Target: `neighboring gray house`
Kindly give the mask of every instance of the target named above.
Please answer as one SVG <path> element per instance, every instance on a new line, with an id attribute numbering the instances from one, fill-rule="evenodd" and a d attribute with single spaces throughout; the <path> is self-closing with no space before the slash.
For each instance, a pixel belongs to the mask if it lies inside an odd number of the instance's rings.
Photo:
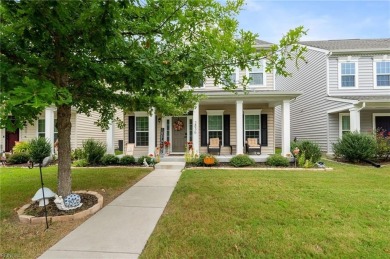
<path id="1" fill-rule="evenodd" d="M 382 128 L 386 134 L 390 131 L 390 39 L 350 39 L 348 40 L 306 41 L 300 43 L 307 46 L 306 62 L 300 62 L 298 69 L 291 61 L 287 66 L 287 70 L 292 73 L 292 77 L 285 78 L 281 77 L 276 77 L 276 90 L 293 91 L 300 91 L 304 93 L 291 102 L 291 139 L 297 138 L 298 140 L 307 139 L 317 142 L 325 153 L 333 153 L 332 146 L 344 132 L 357 131 L 369 133 L 374 131 L 378 128 Z M 276 128 L 281 124 L 280 113 L 280 107 L 275 110 Z M 276 145 L 280 144 L 280 133 L 276 129 Z"/>

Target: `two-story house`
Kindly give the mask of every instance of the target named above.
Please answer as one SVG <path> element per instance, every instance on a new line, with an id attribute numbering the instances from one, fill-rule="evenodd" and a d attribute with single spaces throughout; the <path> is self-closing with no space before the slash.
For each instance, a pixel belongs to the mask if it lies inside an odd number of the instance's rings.
<path id="1" fill-rule="evenodd" d="M 243 71 L 236 69 L 232 76 L 232 81 L 240 82 L 245 75 L 251 78 L 248 94 L 238 87 L 235 93 L 223 90 L 222 86 L 214 85 L 213 79 L 207 79 L 201 88 L 196 88 L 195 92 L 204 94 L 208 97 L 200 101 L 194 108 L 181 116 L 176 117 L 170 116 L 160 117 L 156 115 L 159 111 L 155 111 L 150 115 L 143 111 L 138 111 L 125 114 L 125 142 L 129 143 L 134 145 L 134 156 L 153 154 L 156 147 L 162 147 L 171 153 L 181 154 L 185 152 L 186 143 L 191 142 L 194 153 L 207 153 L 207 148 L 210 138 L 219 138 L 221 145 L 221 155 L 232 155 L 245 153 L 245 142 L 247 138 L 257 138 L 262 147 L 261 154 L 273 154 L 275 150 L 275 114 L 274 110 L 277 105 L 282 105 L 283 125 L 281 130 L 283 139 L 282 149 L 284 154 L 289 153 L 290 147 L 290 101 L 298 96 L 301 92 L 280 90 L 275 90 L 275 73 L 265 73 L 265 64 L 261 67 Z M 268 48 L 272 43 L 258 40 L 256 48 Z M 169 141 L 169 146 L 162 145 Z"/>
<path id="2" fill-rule="evenodd" d="M 304 93 L 291 103 L 291 138 L 306 139 L 317 142 L 323 151 L 333 154 L 332 145 L 346 132 L 354 131 L 370 133 L 380 128 L 387 134 L 390 130 L 390 39 L 353 39 L 345 40 L 305 41 L 300 43 L 307 46 L 306 62 L 300 62 L 298 70 L 291 61 L 287 66 L 288 71 L 292 73 L 292 77 L 284 78 L 276 77 L 276 90 L 299 91 Z M 279 107 L 277 113 L 279 124 L 281 123 Z M 278 133 L 277 142 L 282 138 Z"/>

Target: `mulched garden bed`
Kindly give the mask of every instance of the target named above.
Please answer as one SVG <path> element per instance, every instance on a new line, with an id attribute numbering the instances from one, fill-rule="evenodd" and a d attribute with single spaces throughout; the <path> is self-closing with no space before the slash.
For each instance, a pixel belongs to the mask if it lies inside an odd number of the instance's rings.
<path id="1" fill-rule="evenodd" d="M 205 168 L 209 167 L 216 168 L 241 168 L 239 167 L 235 167 L 229 164 L 231 163 L 228 162 L 220 162 L 216 165 L 210 166 L 202 166 Z M 254 165 L 248 166 L 246 167 L 255 168 L 272 168 L 264 163 L 255 163 Z M 295 164 L 293 163 L 289 163 L 291 164 L 287 167 L 271 167 L 274 168 L 295 168 Z M 199 167 L 197 166 L 192 164 L 186 163 L 186 168 L 188 168 Z"/>
<path id="2" fill-rule="evenodd" d="M 81 196 L 81 201 L 83 204 L 82 206 L 76 209 L 66 211 L 62 210 L 59 210 L 54 202 L 54 198 L 49 199 L 49 204 L 46 205 L 47 213 L 48 216 L 55 216 L 72 215 L 79 212 L 86 210 L 92 207 L 96 204 L 98 203 L 98 198 L 95 196 L 90 194 L 82 193 L 76 193 Z M 37 217 L 44 217 L 45 215 L 45 211 L 44 207 L 39 207 L 39 206 L 38 202 L 36 202 L 31 205 L 25 210 L 25 214 Z"/>

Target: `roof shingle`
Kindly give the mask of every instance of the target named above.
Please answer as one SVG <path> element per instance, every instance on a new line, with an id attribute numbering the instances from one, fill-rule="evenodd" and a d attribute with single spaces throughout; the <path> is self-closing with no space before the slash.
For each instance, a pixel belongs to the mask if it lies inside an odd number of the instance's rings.
<path id="1" fill-rule="evenodd" d="M 300 41 L 301 44 L 322 49 L 327 50 L 333 51 L 354 50 L 381 50 L 381 49 L 390 51 L 390 38 L 385 38 L 381 39 L 350 39 L 336 40 L 314 41 Z"/>

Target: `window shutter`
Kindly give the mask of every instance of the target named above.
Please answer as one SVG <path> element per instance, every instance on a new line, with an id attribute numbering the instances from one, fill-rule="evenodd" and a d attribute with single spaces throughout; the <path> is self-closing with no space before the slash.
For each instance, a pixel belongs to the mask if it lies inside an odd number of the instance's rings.
<path id="1" fill-rule="evenodd" d="M 208 142 L 207 137 L 207 115 L 201 115 L 201 146 L 207 146 Z"/>
<path id="2" fill-rule="evenodd" d="M 230 116 L 231 115 L 228 114 L 224 115 L 224 146 L 230 146 Z"/>
<path id="3" fill-rule="evenodd" d="M 128 135 L 129 133 L 128 140 L 129 140 L 128 143 L 135 143 L 135 116 L 129 116 L 128 121 L 128 128 L 129 126 Z"/>
<path id="4" fill-rule="evenodd" d="M 267 118 L 267 114 L 261 114 L 261 145 L 264 146 L 268 146 L 268 131 Z"/>

